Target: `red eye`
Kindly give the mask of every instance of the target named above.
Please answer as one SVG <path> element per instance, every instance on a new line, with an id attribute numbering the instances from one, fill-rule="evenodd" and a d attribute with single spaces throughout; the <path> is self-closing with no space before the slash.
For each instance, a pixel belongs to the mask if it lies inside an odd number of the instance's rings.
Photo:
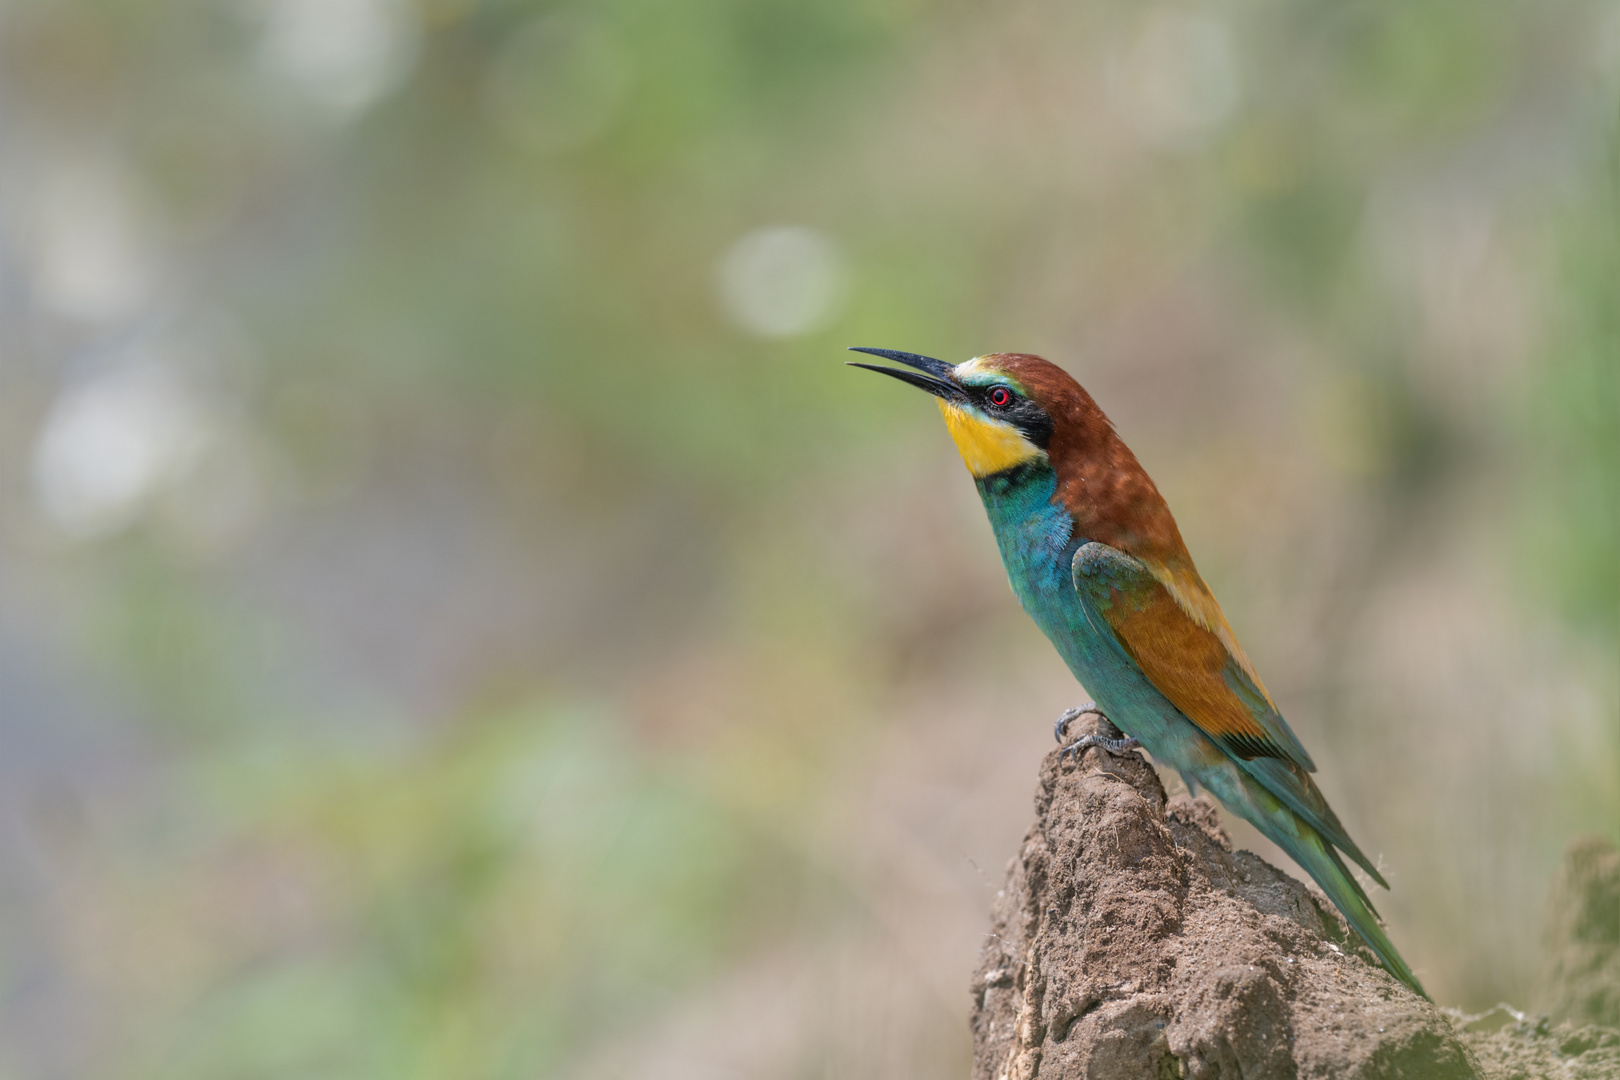
<path id="1" fill-rule="evenodd" d="M 988 398 L 989 402 L 994 406 L 1000 408 L 1005 407 L 1011 403 L 1012 395 L 1008 389 L 1004 387 L 998 386 L 991 389 Z"/>

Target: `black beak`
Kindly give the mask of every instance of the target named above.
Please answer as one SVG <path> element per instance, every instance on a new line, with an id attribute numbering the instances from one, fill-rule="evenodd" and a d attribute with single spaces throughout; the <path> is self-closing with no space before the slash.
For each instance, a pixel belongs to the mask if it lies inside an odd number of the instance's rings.
<path id="1" fill-rule="evenodd" d="M 948 400 L 962 400 L 965 396 L 964 391 L 951 380 L 952 366 L 942 361 L 912 353 L 876 348 L 853 347 L 849 350 L 886 358 L 907 365 L 927 374 L 850 361 L 849 365 L 886 374 Z"/>

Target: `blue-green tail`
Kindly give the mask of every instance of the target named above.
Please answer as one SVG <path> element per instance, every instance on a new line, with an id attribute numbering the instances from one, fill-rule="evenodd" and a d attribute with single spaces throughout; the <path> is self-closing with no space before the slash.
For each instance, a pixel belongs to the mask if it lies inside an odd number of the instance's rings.
<path id="1" fill-rule="evenodd" d="M 1385 932 L 1365 891 L 1348 870 L 1339 854 L 1317 830 L 1290 809 L 1270 797 L 1250 801 L 1273 804 L 1249 819 L 1267 836 L 1285 850 L 1317 883 L 1389 971 L 1426 1000 L 1428 995 Z"/>

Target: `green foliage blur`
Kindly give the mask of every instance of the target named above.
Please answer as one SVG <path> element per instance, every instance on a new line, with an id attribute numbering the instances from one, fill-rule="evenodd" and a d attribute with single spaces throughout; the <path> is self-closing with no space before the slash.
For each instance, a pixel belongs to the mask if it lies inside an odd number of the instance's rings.
<path id="1" fill-rule="evenodd" d="M 0 1078 L 945 1076 L 968 1068 L 967 985 L 1001 868 L 1016 847 L 1053 716 L 1083 696 L 1009 596 L 974 495 L 927 401 L 841 365 L 848 344 L 908 349 L 956 361 L 994 350 L 1042 352 L 1087 384 L 1165 491 L 1204 573 L 1315 758 L 1328 796 L 1395 886 L 1379 903 L 1402 950 L 1444 1004 L 1525 1003 L 1537 971 L 1540 907 L 1564 843 L 1620 819 L 1620 17 L 1601 0 L 965 4 L 778 0 L 14 0 L 0 7 L 0 691 Z"/>

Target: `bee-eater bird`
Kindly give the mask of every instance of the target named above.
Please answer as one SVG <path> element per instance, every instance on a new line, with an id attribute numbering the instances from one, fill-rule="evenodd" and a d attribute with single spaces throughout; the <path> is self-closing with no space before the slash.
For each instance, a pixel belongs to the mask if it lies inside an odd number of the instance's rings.
<path id="1" fill-rule="evenodd" d="M 1387 883 L 1346 832 L 1310 776 L 1316 766 L 1274 704 L 1208 587 L 1197 572 L 1165 500 L 1089 394 L 1061 368 L 1035 355 L 1003 353 L 981 356 L 957 365 L 903 351 L 857 348 L 907 368 L 852 363 L 899 379 L 933 394 L 986 508 L 1013 591 L 1095 702 L 1060 717 L 1056 733 L 1061 742 L 1067 722 L 1094 707 L 1128 738 L 1087 736 L 1065 747 L 1076 754 L 1093 745 L 1118 754 L 1139 745 L 1180 773 L 1192 791 L 1200 784 L 1287 852 L 1315 880 L 1391 973 L 1420 995 L 1427 995 L 1380 925 L 1369 898 L 1340 857 L 1342 850 L 1384 888 Z"/>

